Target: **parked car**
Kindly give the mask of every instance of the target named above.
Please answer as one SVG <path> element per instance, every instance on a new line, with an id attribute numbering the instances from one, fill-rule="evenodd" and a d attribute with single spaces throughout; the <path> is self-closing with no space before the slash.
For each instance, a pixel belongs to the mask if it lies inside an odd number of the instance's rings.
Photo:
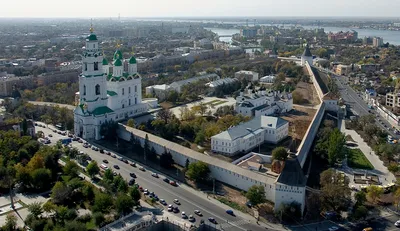
<path id="1" fill-rule="evenodd" d="M 104 163 L 109 163 L 108 160 L 104 159 L 103 162 Z"/>
<path id="2" fill-rule="evenodd" d="M 102 149 L 100 149 L 99 152 L 103 154 L 104 154 L 104 150 Z"/>
<path id="3" fill-rule="evenodd" d="M 195 217 L 193 215 L 189 215 L 188 221 L 189 220 L 191 222 L 195 222 Z"/>
<path id="4" fill-rule="evenodd" d="M 128 185 L 131 186 L 135 184 L 135 178 L 134 180 L 133 178 L 129 180 Z"/>
<path id="5" fill-rule="evenodd" d="M 180 211 L 178 207 L 174 207 L 173 210 L 174 213 L 179 213 L 179 211 Z"/>
<path id="6" fill-rule="evenodd" d="M 112 154 L 110 153 L 112 152 L 108 151 L 105 153 L 110 156 Z"/>
<path id="7" fill-rule="evenodd" d="M 164 178 L 163 181 L 167 183 L 170 183 L 170 180 L 168 178 Z"/>
<path id="8" fill-rule="evenodd" d="M 136 165 L 133 161 L 132 163 L 131 161 L 130 166 L 135 167 L 136 167 Z"/>
<path id="9" fill-rule="evenodd" d="M 181 213 L 181 217 L 184 219 L 187 219 L 187 216 L 185 212 L 184 211 Z"/>
<path id="10" fill-rule="evenodd" d="M 116 169 L 120 169 L 121 168 L 117 165 L 112 166 Z"/>
<path id="11" fill-rule="evenodd" d="M 131 172 L 130 175 L 132 178 L 136 178 L 137 177 L 135 173 Z"/>
<path id="12" fill-rule="evenodd" d="M 160 204 L 165 205 L 167 205 L 166 201 L 163 199 L 158 200 L 160 201 Z"/>
<path id="13" fill-rule="evenodd" d="M 209 222 L 210 222 L 214 224 L 217 224 L 217 221 L 212 217 L 210 217 L 208 218 Z"/>
<path id="14" fill-rule="evenodd" d="M 396 221 L 394 225 L 397 227 L 400 227 L 400 220 Z"/>
<path id="15" fill-rule="evenodd" d="M 194 213 L 199 216 L 203 216 L 200 210 L 194 210 Z"/>
<path id="16" fill-rule="evenodd" d="M 170 212 L 172 212 L 174 207 L 173 206 L 171 203 L 169 206 L 168 204 L 168 209 L 166 209 Z"/>
<path id="17" fill-rule="evenodd" d="M 152 173 L 151 175 L 156 178 L 158 178 L 159 177 L 157 173 Z"/>
<path id="18" fill-rule="evenodd" d="M 169 184 L 173 186 L 177 186 L 177 183 L 174 181 L 170 181 Z"/>
<path id="19" fill-rule="evenodd" d="M 234 210 L 226 210 L 226 213 L 232 216 L 235 216 L 234 212 L 232 211 Z"/>
<path id="20" fill-rule="evenodd" d="M 112 159 L 113 158 L 116 158 L 116 155 L 115 154 L 111 154 Z"/>
<path id="21" fill-rule="evenodd" d="M 177 199 L 175 199 L 173 200 L 175 204 L 180 205 L 181 204 L 179 200 Z"/>
<path id="22" fill-rule="evenodd" d="M 140 166 L 139 169 L 139 170 L 144 171 L 146 171 L 144 167 Z"/>

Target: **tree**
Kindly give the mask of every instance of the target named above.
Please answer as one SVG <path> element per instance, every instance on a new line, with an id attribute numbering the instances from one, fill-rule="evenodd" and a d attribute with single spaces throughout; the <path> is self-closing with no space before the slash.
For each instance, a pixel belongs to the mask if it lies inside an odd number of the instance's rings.
<path id="1" fill-rule="evenodd" d="M 102 225 L 105 220 L 104 214 L 100 212 L 96 212 L 93 214 L 93 218 L 96 226 L 100 227 Z"/>
<path id="2" fill-rule="evenodd" d="M 12 213 L 8 213 L 10 214 L 7 214 L 6 218 L 6 222 L 4 226 L 3 225 L 3 230 L 8 231 L 12 231 L 16 230 L 17 222 L 17 217 Z"/>
<path id="3" fill-rule="evenodd" d="M 367 188 L 367 196 L 371 199 L 373 203 L 376 203 L 376 200 L 384 193 L 384 189 L 375 185 L 372 185 Z"/>
<path id="4" fill-rule="evenodd" d="M 206 112 L 208 107 L 207 106 L 207 105 L 202 102 L 199 103 L 199 104 L 192 107 L 192 110 L 196 113 L 200 114 L 201 116 L 205 116 L 204 115 Z"/>
<path id="5" fill-rule="evenodd" d="M 93 200 L 95 196 L 94 190 L 92 185 L 90 184 L 85 184 L 85 185 L 82 189 L 82 193 L 85 199 L 91 202 L 93 202 Z"/>
<path id="6" fill-rule="evenodd" d="M 108 170 L 105 170 L 103 177 L 104 180 L 107 181 L 112 182 L 114 178 L 113 173 L 111 169 L 106 169 Z"/>
<path id="7" fill-rule="evenodd" d="M 135 123 L 134 118 L 133 120 L 132 118 L 127 121 L 127 126 L 134 128 L 135 127 Z"/>
<path id="8" fill-rule="evenodd" d="M 28 206 L 28 210 L 36 219 L 40 217 L 43 212 L 43 210 L 41 205 L 42 204 L 38 202 L 34 202 Z"/>
<path id="9" fill-rule="evenodd" d="M 31 176 L 32 178 L 32 185 L 36 187 L 34 188 L 41 189 L 39 190 L 45 189 L 49 187 L 49 183 L 51 180 L 51 172 L 49 169 L 41 168 L 40 168 L 33 171 Z"/>
<path id="10" fill-rule="evenodd" d="M 129 196 L 125 194 L 119 194 L 116 199 L 115 204 L 116 209 L 119 214 L 124 215 L 131 211 L 133 206 L 134 206 L 134 202 L 132 198 Z"/>
<path id="11" fill-rule="evenodd" d="M 360 205 L 362 205 L 367 201 L 366 197 L 366 193 L 364 191 L 360 191 L 356 193 L 355 194 L 356 205 L 362 206 Z"/>
<path id="12" fill-rule="evenodd" d="M 345 148 L 344 146 L 346 142 L 345 135 L 338 130 L 340 129 L 334 128 L 332 132 L 329 137 L 327 151 L 329 164 L 332 166 L 344 157 L 345 153 Z"/>
<path id="13" fill-rule="evenodd" d="M 55 182 L 57 183 L 53 186 L 51 195 L 52 199 L 52 201 L 56 204 L 63 204 L 65 203 L 67 199 L 69 199 L 71 194 L 71 190 L 65 183 L 61 182 Z"/>
<path id="14" fill-rule="evenodd" d="M 316 50 L 316 55 L 321 58 L 329 58 L 329 54 L 327 49 L 323 48 L 320 48 Z"/>
<path id="15" fill-rule="evenodd" d="M 131 188 L 129 192 L 129 194 L 134 202 L 135 204 L 139 204 L 139 200 L 141 199 L 141 195 L 139 190 L 137 186 L 135 186 Z"/>
<path id="16" fill-rule="evenodd" d="M 156 118 L 164 121 L 166 125 L 169 121 L 169 120 L 173 118 L 174 116 L 174 114 L 168 109 L 163 109 L 161 110 L 157 113 L 157 114 Z"/>
<path id="17" fill-rule="evenodd" d="M 283 147 L 279 147 L 275 148 L 272 152 L 272 159 L 274 160 L 278 160 L 285 161 L 287 159 L 288 155 L 288 154 L 287 150 Z"/>
<path id="18" fill-rule="evenodd" d="M 87 165 L 86 170 L 86 172 L 92 177 L 90 178 L 94 178 L 94 176 L 100 172 L 100 168 L 98 166 L 97 162 L 93 160 Z"/>
<path id="19" fill-rule="evenodd" d="M 197 161 L 199 162 L 190 163 L 188 169 L 186 173 L 189 178 L 190 179 L 196 182 L 202 182 L 206 181 L 209 177 L 210 170 L 209 169 L 208 164 L 205 163 L 201 161 Z"/>
<path id="20" fill-rule="evenodd" d="M 173 158 L 170 152 L 169 153 L 166 149 L 166 147 L 164 151 L 160 156 L 160 166 L 164 168 L 171 168 L 173 166 L 174 162 Z"/>
<path id="21" fill-rule="evenodd" d="M 63 168 L 64 175 L 65 174 L 69 176 L 71 176 L 71 178 L 77 177 L 79 174 L 80 167 L 78 166 L 76 162 L 72 161 L 67 161 L 67 162 Z"/>
<path id="22" fill-rule="evenodd" d="M 246 198 L 255 206 L 261 203 L 265 202 L 265 191 L 263 186 L 258 185 L 254 185 L 250 187 L 246 193 Z"/>
<path id="23" fill-rule="evenodd" d="M 103 193 L 97 193 L 95 196 L 94 206 L 93 207 L 93 211 L 107 212 L 112 206 L 113 204 L 113 200 L 111 196 L 111 195 Z"/>
<path id="24" fill-rule="evenodd" d="M 189 167 L 190 162 L 188 158 L 187 158 L 185 162 L 185 169 L 188 169 Z"/>
<path id="25" fill-rule="evenodd" d="M 349 183 L 349 179 L 343 174 L 337 172 L 333 169 L 328 169 L 321 173 L 320 178 L 321 190 L 320 197 L 323 210 L 328 211 L 333 211 L 338 212 L 347 210 L 350 204 L 351 200 L 351 191 L 349 187 L 348 188 Z"/>
<path id="26" fill-rule="evenodd" d="M 178 92 L 174 91 L 169 91 L 167 96 L 166 99 L 167 101 L 172 103 L 176 103 L 179 97 L 179 96 Z"/>
<path id="27" fill-rule="evenodd" d="M 393 196 L 394 200 L 394 204 L 396 205 L 396 209 L 398 210 L 400 205 L 400 188 L 399 188 L 394 192 Z"/>
<path id="28" fill-rule="evenodd" d="M 70 222 L 69 222 L 65 224 L 65 231 L 86 231 L 87 229 L 85 224 L 81 222 L 79 222 L 75 220 Z"/>
<path id="29" fill-rule="evenodd" d="M 363 205 L 356 207 L 356 208 L 354 212 L 354 218 L 358 220 L 362 218 L 363 219 L 365 219 L 368 214 L 368 209 L 364 206 Z"/>
<path id="30" fill-rule="evenodd" d="M 301 104 L 306 103 L 307 99 L 306 101 L 303 96 L 300 92 L 296 91 L 295 90 L 292 94 L 293 102 L 295 104 Z"/>

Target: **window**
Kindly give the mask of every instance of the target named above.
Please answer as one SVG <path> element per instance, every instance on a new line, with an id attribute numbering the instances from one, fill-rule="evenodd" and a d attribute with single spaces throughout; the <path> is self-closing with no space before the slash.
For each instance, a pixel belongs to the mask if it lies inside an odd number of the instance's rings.
<path id="1" fill-rule="evenodd" d="M 94 71 L 97 71 L 98 69 L 98 62 L 94 62 Z"/>
<path id="2" fill-rule="evenodd" d="M 98 83 L 95 87 L 95 93 L 96 95 L 100 95 L 100 87 Z"/>
<path id="3" fill-rule="evenodd" d="M 129 87 L 128 90 L 128 94 L 132 93 L 131 92 L 131 87 Z"/>
<path id="4" fill-rule="evenodd" d="M 95 48 L 95 44 L 93 44 L 93 48 Z"/>
<path id="5" fill-rule="evenodd" d="M 84 70 L 87 71 L 87 63 L 85 61 L 84 66 Z"/>
<path id="6" fill-rule="evenodd" d="M 129 99 L 129 105 L 131 105 L 131 99 Z"/>
<path id="7" fill-rule="evenodd" d="M 83 95 L 86 95 L 86 86 L 84 84 L 83 89 Z"/>
<path id="8" fill-rule="evenodd" d="M 135 94 L 137 91 L 137 85 L 135 85 Z"/>
<path id="9" fill-rule="evenodd" d="M 122 104 L 122 108 L 124 108 L 124 104 Z"/>
<path id="10" fill-rule="evenodd" d="M 124 95 L 124 88 L 122 88 L 122 95 Z"/>
<path id="11" fill-rule="evenodd" d="M 137 104 L 137 98 L 135 96 L 135 104 Z"/>

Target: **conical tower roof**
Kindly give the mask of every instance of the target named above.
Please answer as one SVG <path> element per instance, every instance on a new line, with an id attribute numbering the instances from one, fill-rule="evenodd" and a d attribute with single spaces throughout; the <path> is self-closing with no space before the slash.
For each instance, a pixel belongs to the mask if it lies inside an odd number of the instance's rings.
<path id="1" fill-rule="evenodd" d="M 310 50 L 308 44 L 307 44 L 305 49 L 302 55 L 303 56 L 308 57 L 312 57 L 311 51 Z"/>

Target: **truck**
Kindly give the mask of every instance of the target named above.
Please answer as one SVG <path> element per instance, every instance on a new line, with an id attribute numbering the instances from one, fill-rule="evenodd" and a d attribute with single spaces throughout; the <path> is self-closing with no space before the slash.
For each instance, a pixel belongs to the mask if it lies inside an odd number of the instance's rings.
<path id="1" fill-rule="evenodd" d="M 65 145 L 67 145 L 71 143 L 72 141 L 72 139 L 70 138 L 62 138 L 64 139 L 60 139 L 61 143 Z"/>

